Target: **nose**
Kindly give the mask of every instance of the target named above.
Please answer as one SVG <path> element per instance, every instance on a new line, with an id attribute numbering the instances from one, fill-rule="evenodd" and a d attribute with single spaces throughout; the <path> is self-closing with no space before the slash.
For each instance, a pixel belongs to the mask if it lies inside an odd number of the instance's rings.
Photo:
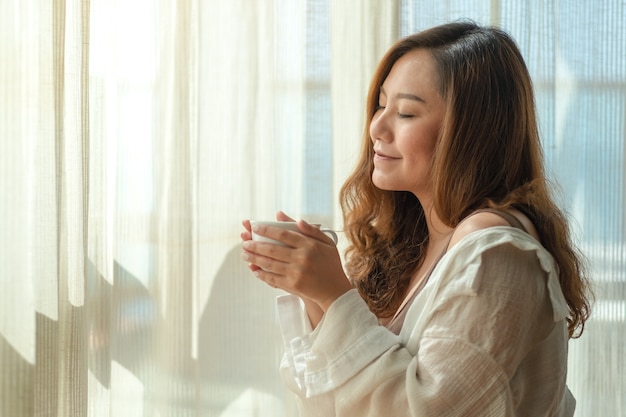
<path id="1" fill-rule="evenodd" d="M 369 128 L 370 137 L 373 143 L 374 141 L 379 140 L 386 142 L 391 142 L 393 137 L 391 131 L 386 113 L 386 109 L 383 108 L 376 111 L 370 123 Z"/>

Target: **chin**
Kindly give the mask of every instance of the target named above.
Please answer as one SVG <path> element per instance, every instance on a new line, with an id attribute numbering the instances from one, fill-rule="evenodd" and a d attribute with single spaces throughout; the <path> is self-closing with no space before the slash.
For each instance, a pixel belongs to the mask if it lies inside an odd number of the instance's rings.
<path id="1" fill-rule="evenodd" d="M 375 170 L 371 178 L 372 182 L 375 187 L 381 190 L 386 191 L 406 191 L 411 192 L 414 184 L 408 183 L 400 178 L 397 178 L 397 176 L 387 175 L 377 175 Z"/>
<path id="2" fill-rule="evenodd" d="M 375 187 L 381 190 L 386 191 L 399 191 L 398 189 L 387 182 L 383 181 L 380 181 L 374 180 L 372 181 Z"/>

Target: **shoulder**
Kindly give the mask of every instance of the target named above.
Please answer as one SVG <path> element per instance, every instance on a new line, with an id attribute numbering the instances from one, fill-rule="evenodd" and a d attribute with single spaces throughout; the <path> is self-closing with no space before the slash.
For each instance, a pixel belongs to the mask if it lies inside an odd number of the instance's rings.
<path id="1" fill-rule="evenodd" d="M 496 213 L 479 211 L 471 214 L 461 221 L 452 234 L 448 248 L 451 248 L 470 234 L 477 231 L 500 226 L 507 226 L 512 227 L 506 219 Z M 517 218 L 527 230 L 529 235 L 532 236 L 535 240 L 539 241 L 539 237 L 535 228 L 531 221 L 520 211 L 511 209 L 506 212 Z"/>

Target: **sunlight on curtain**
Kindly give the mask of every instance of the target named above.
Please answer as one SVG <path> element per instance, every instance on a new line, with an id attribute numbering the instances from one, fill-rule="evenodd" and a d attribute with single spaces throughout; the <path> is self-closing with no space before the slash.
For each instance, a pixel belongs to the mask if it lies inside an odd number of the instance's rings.
<path id="1" fill-rule="evenodd" d="M 276 1 L 183 2 L 78 0 L 55 1 L 48 7 L 22 0 L 1 3 L 1 78 L 3 83 L 0 151 L 3 195 L 0 213 L 2 219 L 0 351 L 3 372 L 0 378 L 1 415 L 135 415 L 290 416 L 296 412 L 278 377 L 279 343 L 274 310 L 275 291 L 254 280 L 239 257 L 239 234 L 243 217 L 272 218 L 277 209 L 331 225 L 334 218 L 333 160 L 331 124 L 330 1 L 322 0 L 302 2 Z M 363 19 L 372 22 L 376 8 L 363 3 Z M 347 26 L 364 27 L 362 20 L 346 15 Z"/>
<path id="2" fill-rule="evenodd" d="M 34 2 L 8 3 L 4 2 L 0 4 L 0 114 L 0 248 L 0 370 L 0 412 L 4 415 L 33 415 L 33 403 L 19 398 L 33 388 L 35 377 L 33 369 L 36 358 L 36 324 L 35 311 L 39 306 L 36 288 L 50 293 L 46 313 L 57 320 L 56 282 L 49 271 L 56 271 L 55 234 L 36 231 L 40 223 L 55 223 L 54 186 L 44 179 L 46 175 L 54 179 L 54 140 L 39 144 L 37 138 L 42 135 L 52 138 L 52 95 L 39 85 L 50 83 L 52 76 L 50 50 L 39 50 L 38 25 L 46 26 L 50 34 L 50 9 L 38 11 Z M 45 69 L 46 77 L 40 77 L 33 67 L 40 63 Z M 33 123 L 24 114 L 40 117 L 40 124 Z M 11 20 L 5 16 L 17 16 Z M 27 78 L 28 82 L 22 81 L 22 77 Z M 33 277 L 39 277 L 36 283 Z"/>
<path id="3" fill-rule="evenodd" d="M 359 153 L 366 91 L 376 63 L 396 37 L 462 16 L 504 26 L 519 42 L 535 81 L 547 160 L 555 179 L 562 185 L 562 203 L 576 220 L 576 233 L 591 261 L 598 294 L 595 315 L 582 339 L 572 342 L 569 383 L 578 401 L 577 416 L 617 415 L 624 410 L 624 322 L 626 314 L 625 177 L 626 52 L 626 6 L 606 0 L 583 6 L 566 2 L 465 1 L 429 2 L 416 0 L 344 2 L 325 0 L 262 0 L 254 1 L 56 0 L 45 4 L 32 0 L 5 0 L 0 7 L 0 416 L 294 416 L 296 408 L 277 375 L 281 353 L 274 308 L 276 292 L 255 280 L 239 257 L 240 220 L 247 217 L 271 219 L 277 210 L 341 229 L 337 193 Z"/>

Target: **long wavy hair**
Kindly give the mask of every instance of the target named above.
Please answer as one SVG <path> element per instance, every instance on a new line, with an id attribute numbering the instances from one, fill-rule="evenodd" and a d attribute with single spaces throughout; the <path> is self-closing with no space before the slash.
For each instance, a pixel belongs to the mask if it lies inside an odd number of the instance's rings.
<path id="1" fill-rule="evenodd" d="M 378 103 L 380 88 L 396 61 L 408 52 L 420 48 L 428 50 L 433 56 L 440 81 L 438 88 L 446 104 L 445 114 L 432 161 L 432 177 L 434 209 L 444 223 L 453 228 L 475 210 L 488 207 L 500 209 L 515 208 L 525 213 L 535 225 L 543 245 L 553 256 L 559 267 L 559 281 L 569 307 L 568 325 L 570 337 L 579 337 L 590 312 L 591 291 L 583 257 L 572 242 L 566 216 L 553 201 L 544 170 L 543 157 L 537 123 L 531 78 L 518 47 L 508 34 L 497 28 L 480 26 L 472 22 L 460 21 L 435 27 L 399 40 L 383 57 L 371 81 L 366 106 L 366 120 L 360 156 L 356 167 L 341 189 L 340 196 L 346 234 L 350 242 L 346 254 L 348 274 L 373 312 L 379 317 L 390 317 L 397 310 L 407 289 L 411 275 L 423 263 L 428 235 L 424 211 L 416 197 L 410 192 L 381 190 L 374 185 L 371 178 L 373 170 L 373 147 L 368 130 Z"/>

